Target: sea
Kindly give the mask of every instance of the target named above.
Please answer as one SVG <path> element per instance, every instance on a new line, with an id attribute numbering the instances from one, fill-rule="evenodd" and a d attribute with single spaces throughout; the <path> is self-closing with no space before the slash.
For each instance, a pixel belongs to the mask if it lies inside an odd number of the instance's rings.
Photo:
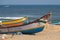
<path id="1" fill-rule="evenodd" d="M 21 17 L 28 16 L 29 18 L 29 20 L 33 20 L 41 17 L 49 12 L 52 12 L 52 16 L 50 20 L 51 20 L 53 25 L 54 24 L 58 23 L 56 24 L 60 23 L 60 5 L 0 5 L 0 17 Z"/>

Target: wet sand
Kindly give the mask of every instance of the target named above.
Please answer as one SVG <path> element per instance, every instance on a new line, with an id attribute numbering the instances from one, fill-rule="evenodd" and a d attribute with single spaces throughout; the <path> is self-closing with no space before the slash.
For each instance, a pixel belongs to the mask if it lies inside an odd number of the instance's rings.
<path id="1" fill-rule="evenodd" d="M 7 38 L 4 39 L 0 38 L 0 40 L 60 40 L 60 25 L 54 25 L 46 23 L 45 28 L 42 32 L 37 33 L 34 35 L 23 35 L 25 34 L 21 35 L 17 35 L 11 36 L 13 35 L 7 35 Z"/>

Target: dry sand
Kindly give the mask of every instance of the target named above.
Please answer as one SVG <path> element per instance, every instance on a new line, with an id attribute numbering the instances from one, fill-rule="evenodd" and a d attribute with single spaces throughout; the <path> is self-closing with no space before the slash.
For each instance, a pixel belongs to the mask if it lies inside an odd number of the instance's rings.
<path id="1" fill-rule="evenodd" d="M 13 35 L 7 35 L 8 38 L 4 39 L 0 39 L 1 40 L 60 40 L 60 25 L 54 25 L 46 23 L 45 28 L 42 32 L 36 33 L 36 35 L 14 35 L 12 38 L 11 36 Z"/>

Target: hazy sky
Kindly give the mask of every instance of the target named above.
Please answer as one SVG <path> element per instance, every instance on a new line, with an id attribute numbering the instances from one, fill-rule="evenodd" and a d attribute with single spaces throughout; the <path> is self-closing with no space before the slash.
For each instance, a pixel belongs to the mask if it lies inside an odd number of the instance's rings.
<path id="1" fill-rule="evenodd" d="M 4 4 L 2 5 L 7 4 L 51 4 L 58 5 L 59 4 L 60 6 L 60 0 L 0 0 L 0 5 Z"/>

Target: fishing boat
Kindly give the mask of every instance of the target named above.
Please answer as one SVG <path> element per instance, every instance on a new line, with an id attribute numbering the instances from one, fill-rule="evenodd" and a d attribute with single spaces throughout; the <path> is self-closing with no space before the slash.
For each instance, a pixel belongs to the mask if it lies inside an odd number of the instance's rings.
<path id="1" fill-rule="evenodd" d="M 31 34 L 39 32 L 43 30 L 44 28 L 43 24 L 42 26 L 38 25 L 38 23 L 33 23 L 19 27 L 6 28 L 0 28 L 0 32 L 1 34 L 5 33 L 9 33 L 22 32 L 24 34 Z"/>
<path id="2" fill-rule="evenodd" d="M 22 22 L 28 19 L 25 17 L 23 18 L 17 19 L 5 21 L 0 21 L 0 25 L 6 25 L 16 23 Z"/>
<path id="3" fill-rule="evenodd" d="M 0 27 L 0 34 L 4 34 L 7 33 L 5 34 L 9 33 L 13 33 L 20 32 L 24 34 L 32 34 L 43 31 L 44 27 L 45 27 L 45 23 L 48 22 L 48 17 L 49 19 L 51 15 L 50 14 L 46 14 L 48 15 L 45 15 L 39 19 L 34 20 L 33 22 L 29 22 L 23 25 L 16 26 L 12 27 L 14 26 L 10 27 L 12 26 L 8 27 Z M 39 23 L 42 22 L 44 24 Z M 47 20 L 47 21 L 46 22 L 46 20 Z M 18 22 L 18 24 L 19 24 L 19 23 Z"/>
<path id="4" fill-rule="evenodd" d="M 23 17 L 23 18 L 11 20 L 5 21 L 0 21 L 0 27 L 7 27 L 14 26 L 23 25 L 24 23 L 23 22 L 27 20 L 27 17 Z M 19 23 L 19 24 L 18 25 L 18 23 Z"/>
<path id="5" fill-rule="evenodd" d="M 6 21 L 2 21 L 2 23 L 0 20 L 0 28 L 5 28 L 9 27 L 7 28 L 12 27 L 16 27 L 27 23 L 28 17 L 26 16 L 23 18 L 11 20 L 9 21 L 10 20 Z"/>
<path id="6" fill-rule="evenodd" d="M 28 17 L 26 17 L 22 18 L 13 20 L 5 21 L 0 21 L 1 26 L 2 25 L 9 24 L 21 22 L 28 19 L 26 18 Z"/>

